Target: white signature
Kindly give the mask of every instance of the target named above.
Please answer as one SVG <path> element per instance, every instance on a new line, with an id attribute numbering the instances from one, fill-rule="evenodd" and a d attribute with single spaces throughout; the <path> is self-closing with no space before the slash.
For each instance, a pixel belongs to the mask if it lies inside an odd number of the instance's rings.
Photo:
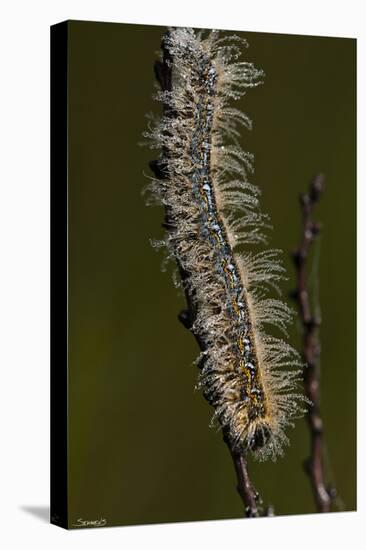
<path id="1" fill-rule="evenodd" d="M 107 520 L 103 518 L 102 518 L 95 520 L 83 520 L 82 518 L 78 518 L 75 524 L 71 524 L 75 527 L 102 527 L 106 525 L 107 524 Z"/>

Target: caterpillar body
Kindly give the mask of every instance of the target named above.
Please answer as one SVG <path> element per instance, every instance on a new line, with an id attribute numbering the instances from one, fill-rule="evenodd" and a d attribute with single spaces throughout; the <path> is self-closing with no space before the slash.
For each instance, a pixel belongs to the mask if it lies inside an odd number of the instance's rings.
<path id="1" fill-rule="evenodd" d="M 150 146 L 160 149 L 160 158 L 155 164 L 155 175 L 149 186 L 150 196 L 165 207 L 167 223 L 164 243 L 169 257 L 177 261 L 186 295 L 193 306 L 195 313 L 191 329 L 201 345 L 199 386 L 214 409 L 214 417 L 228 433 L 233 444 L 244 452 L 250 450 L 257 459 L 275 458 L 283 453 L 283 446 L 289 442 L 284 430 L 302 413 L 305 399 L 296 389 L 301 378 L 302 366 L 299 355 L 287 342 L 266 332 L 266 324 L 273 325 L 285 333 L 292 314 L 285 303 L 266 294 L 284 277 L 284 269 L 278 259 L 279 250 L 264 249 L 256 252 L 247 250 L 252 244 L 266 245 L 265 230 L 268 226 L 268 217 L 260 212 L 257 187 L 248 181 L 248 176 L 253 170 L 253 157 L 239 147 L 240 126 L 252 128 L 249 117 L 231 105 L 232 100 L 239 99 L 247 89 L 261 84 L 264 74 L 250 63 L 237 60 L 241 53 L 238 44 L 242 40 L 235 36 L 220 38 L 218 31 L 197 32 L 189 28 L 171 28 L 163 38 L 162 47 L 164 54 L 160 69 L 165 64 L 166 73 L 159 78 L 162 88 L 155 97 L 163 103 L 164 111 L 160 120 L 153 121 L 144 135 L 150 139 Z"/>

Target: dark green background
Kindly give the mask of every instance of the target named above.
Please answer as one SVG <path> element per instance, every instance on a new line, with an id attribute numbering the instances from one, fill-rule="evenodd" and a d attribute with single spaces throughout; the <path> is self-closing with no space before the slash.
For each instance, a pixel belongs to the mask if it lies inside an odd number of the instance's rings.
<path id="1" fill-rule="evenodd" d="M 162 209 L 146 207 L 141 192 L 151 174 L 147 165 L 156 152 L 137 146 L 147 122 L 144 115 L 149 111 L 159 112 L 160 106 L 152 101 L 154 64 L 164 27 L 82 22 L 69 22 L 69 436 L 69 520 L 106 518 L 110 525 L 242 517 L 242 504 L 235 490 L 235 477 L 230 457 L 219 432 L 208 428 L 212 410 L 195 387 L 197 370 L 192 364 L 198 352 L 194 339 L 176 320 L 184 301 L 173 286 L 170 273 L 161 273 L 162 255 L 151 247 L 149 239 L 161 237 Z M 322 408 L 328 445 L 329 475 L 336 484 L 345 510 L 356 509 L 356 484 L 355 229 L 355 148 L 355 40 L 242 32 L 251 45 L 243 54 L 266 72 L 265 85 L 248 92 L 239 105 L 254 119 L 253 132 L 243 131 L 243 148 L 254 153 L 256 170 L 253 180 L 262 190 L 262 210 L 270 214 L 274 228 L 271 244 L 284 250 L 290 280 L 283 285 L 285 296 L 293 286 L 293 269 L 287 254 L 299 241 L 300 221 L 297 194 L 306 189 L 311 176 L 320 170 L 326 175 L 327 189 L 316 214 L 325 226 L 318 249 L 319 293 L 322 315 Z M 302 461 L 308 455 L 309 439 L 304 419 L 290 433 L 291 445 L 278 463 L 250 464 L 252 477 L 265 502 L 274 504 L 277 515 L 314 512 L 310 485 L 302 470 Z M 292 343 L 299 349 L 300 333 L 296 322 L 291 331 Z"/>

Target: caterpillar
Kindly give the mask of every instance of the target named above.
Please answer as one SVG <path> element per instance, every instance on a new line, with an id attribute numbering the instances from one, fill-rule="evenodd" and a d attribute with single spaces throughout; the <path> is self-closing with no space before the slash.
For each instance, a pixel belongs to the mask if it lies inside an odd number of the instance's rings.
<path id="1" fill-rule="evenodd" d="M 162 88 L 154 96 L 163 105 L 163 113 L 159 120 L 150 115 L 149 128 L 144 133 L 150 147 L 160 150 L 159 159 L 151 164 L 155 174 L 148 186 L 150 200 L 164 206 L 166 214 L 164 240 L 154 244 L 166 246 L 167 258 L 176 260 L 183 289 L 194 316 L 190 327 L 202 349 L 197 361 L 200 367 L 198 386 L 214 409 L 213 421 L 227 431 L 234 447 L 244 452 L 250 451 L 256 459 L 278 458 L 289 441 L 285 431 L 304 411 L 302 404 L 307 400 L 296 390 L 302 374 L 302 365 L 299 354 L 285 341 L 286 329 L 292 318 L 292 312 L 284 302 L 268 295 L 272 290 L 279 291 L 279 283 L 286 274 L 279 257 L 281 251 L 266 248 L 269 219 L 259 208 L 259 189 L 247 179 L 253 172 L 253 155 L 242 150 L 239 144 L 240 128 L 252 129 L 250 117 L 230 104 L 242 96 L 248 88 L 254 88 L 263 82 L 264 73 L 246 61 L 238 61 L 244 40 L 235 35 L 221 37 L 218 31 L 196 31 L 190 28 L 169 28 L 162 41 L 162 58 L 156 65 L 156 73 Z M 267 331 L 267 324 L 283 333 L 275 336 Z M 250 250 L 253 244 L 263 247 L 256 251 Z"/>

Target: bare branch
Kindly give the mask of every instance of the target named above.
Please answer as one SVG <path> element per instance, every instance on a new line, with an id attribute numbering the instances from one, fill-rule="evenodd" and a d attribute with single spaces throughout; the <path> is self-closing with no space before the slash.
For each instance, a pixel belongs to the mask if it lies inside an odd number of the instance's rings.
<path id="1" fill-rule="evenodd" d="M 319 201 L 324 190 L 324 175 L 318 174 L 311 182 L 308 192 L 300 196 L 300 202 L 302 214 L 302 232 L 300 244 L 296 251 L 292 254 L 296 272 L 296 289 L 292 295 L 297 304 L 303 328 L 303 357 L 307 366 L 304 369 L 304 387 L 306 395 L 312 402 L 308 409 L 307 419 L 310 431 L 311 445 L 310 457 L 305 461 L 304 466 L 306 472 L 310 478 L 316 507 L 319 512 L 330 512 L 332 503 L 336 497 L 335 489 L 327 486 L 325 482 L 324 453 L 324 434 L 323 423 L 320 411 L 320 374 L 319 361 L 321 348 L 319 337 L 319 330 L 321 319 L 318 312 L 312 312 L 307 285 L 307 261 L 312 244 L 321 230 L 320 224 L 313 221 L 312 216 L 314 207 Z"/>

